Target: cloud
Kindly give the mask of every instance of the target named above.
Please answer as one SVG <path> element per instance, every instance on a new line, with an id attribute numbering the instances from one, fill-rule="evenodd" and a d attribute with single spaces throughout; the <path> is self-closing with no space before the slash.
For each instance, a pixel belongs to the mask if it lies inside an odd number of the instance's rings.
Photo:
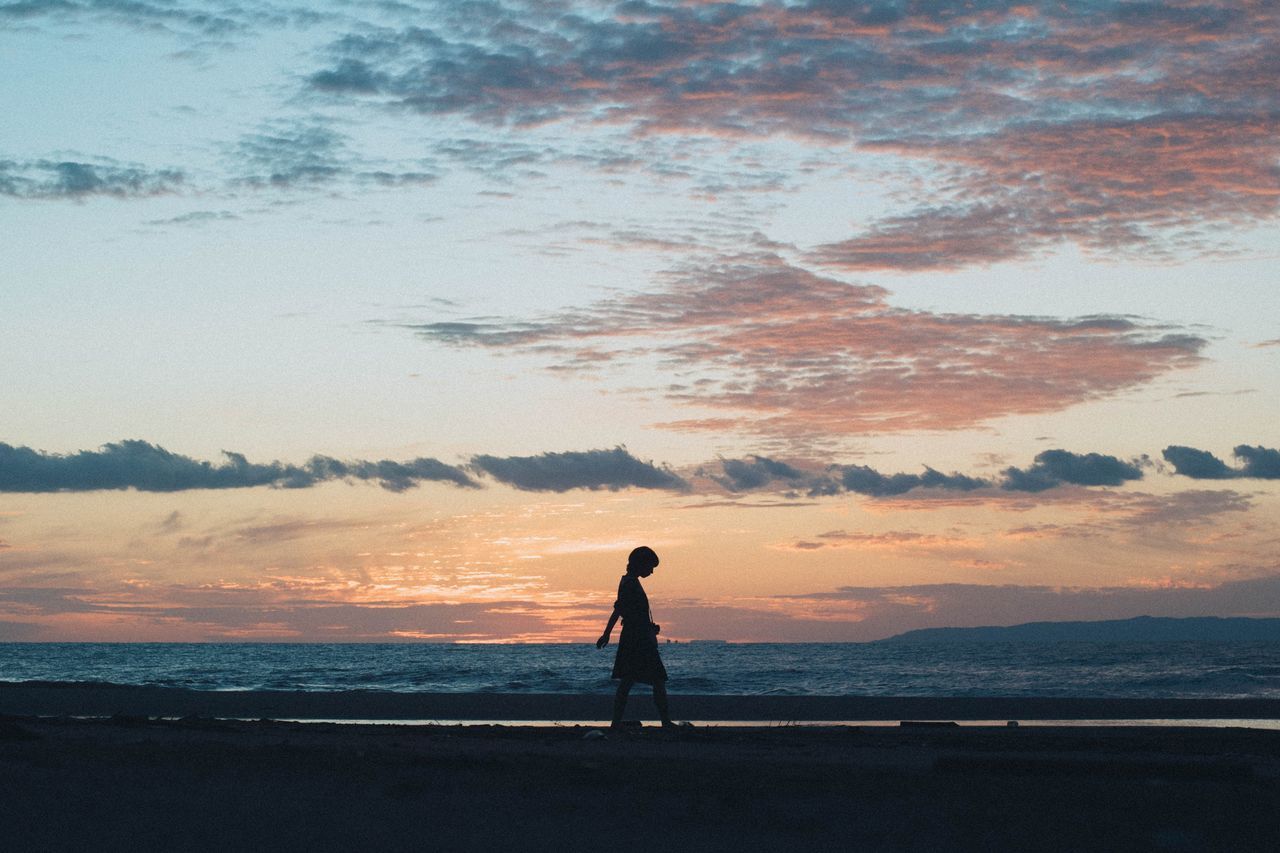
<path id="1" fill-rule="evenodd" d="M 828 464 L 819 472 L 808 471 L 761 456 L 754 456 L 744 460 L 719 460 L 724 474 L 706 474 L 709 478 L 730 491 L 741 492 L 771 488 L 785 492 L 804 490 L 812 497 L 847 492 L 877 498 L 897 497 L 921 489 L 936 492 L 984 492 L 975 500 L 982 502 L 1001 499 L 990 492 L 997 487 L 1013 492 L 1039 492 L 1062 486 L 1115 486 L 1144 477 L 1140 464 L 1122 461 L 1113 456 L 1095 453 L 1077 454 L 1062 450 L 1048 450 L 1037 455 L 1033 464 L 1024 469 L 1013 467 L 1005 469 L 997 480 L 956 473 L 945 474 L 926 465 L 922 473 L 885 473 L 866 465 L 850 464 Z"/>
<path id="2" fill-rule="evenodd" d="M 955 193 L 974 201 L 932 201 L 908 213 L 887 217 L 854 238 L 818 247 L 811 256 L 815 261 L 847 270 L 899 269 L 904 270 L 949 269 L 1028 257 L 1067 240 L 1094 251 L 1159 259 L 1216 249 L 1220 226 L 1244 226 L 1274 218 L 1280 201 L 1280 180 L 1273 165 L 1277 152 L 1275 137 L 1280 121 L 1244 115 L 1213 116 L 1163 114 L 1141 119 L 1092 119 L 1074 122 L 1017 124 L 997 133 L 950 138 L 865 142 L 865 149 L 933 159 L 957 169 Z"/>
<path id="3" fill-rule="evenodd" d="M 283 604 L 254 607 L 233 606 L 221 607 L 183 606 L 153 614 L 157 617 L 171 616 L 223 636 L 251 635 L 264 629 L 273 635 L 347 642 L 366 640 L 421 639 L 463 639 L 497 641 L 544 633 L 550 626 L 544 614 L 528 602 L 437 602 L 418 604 L 389 603 L 381 605 L 368 605 L 297 601 Z"/>
<path id="4" fill-rule="evenodd" d="M 370 523 L 366 520 L 334 519 L 308 519 L 277 520 L 269 524 L 260 524 L 241 526 L 234 529 L 231 534 L 234 539 L 257 546 L 295 540 L 301 538 L 368 527 Z"/>
<path id="5" fill-rule="evenodd" d="M 1006 585 L 944 584 L 889 587 L 842 587 L 833 591 L 781 598 L 819 602 L 832 607 L 832 615 L 842 613 L 852 622 L 847 629 L 848 639 L 873 639 L 920 627 L 966 627 L 1010 625 L 1033 621 L 1060 621 L 1122 619 L 1145 615 L 1176 617 L 1215 616 L 1280 617 L 1280 576 L 1273 573 L 1262 577 L 1201 586 L 1063 587 Z"/>
<path id="6" fill-rule="evenodd" d="M 719 459 L 722 475 L 710 474 L 711 479 L 730 491 L 738 492 L 759 489 L 780 481 L 788 487 L 799 487 L 813 479 L 811 475 L 783 462 L 756 455 L 746 459 Z"/>
<path id="7" fill-rule="evenodd" d="M 156 528 L 158 532 L 166 534 L 175 533 L 182 530 L 186 525 L 186 520 L 182 512 L 178 510 L 174 510 L 159 523 Z"/>
<path id="8" fill-rule="evenodd" d="M 924 200 L 870 223 L 848 239 L 817 247 L 813 259 L 847 269 L 946 269 L 1032 256 L 1068 241 L 1090 250 L 1160 257 L 1213 250 L 1223 229 L 1273 220 L 1280 206 L 1280 172 L 1275 166 L 1280 126 L 1275 44 L 1280 24 L 1269 5 L 1206 1 L 1195 5 L 1111 2 L 846 5 L 816 0 L 789 4 L 629 3 L 615 7 L 510 3 L 440 3 L 405 26 L 360 27 L 330 43 L 327 64 L 304 78 L 311 94 L 426 117 L 454 116 L 494 128 L 622 128 L 641 140 L 666 135 L 788 139 L 815 148 L 888 154 L 909 163 L 927 188 Z"/>
<path id="9" fill-rule="evenodd" d="M 1031 254 L 1049 244 L 1055 235 L 1052 230 L 1025 217 L 1025 210 L 1015 203 L 997 204 L 988 202 L 965 206 L 941 205 L 883 219 L 858 237 L 817 247 L 809 256 L 814 262 L 847 270 L 883 270 L 915 271 L 978 265 L 985 266 Z"/>
<path id="10" fill-rule="evenodd" d="M 290 124 L 259 133 L 244 135 L 236 147 L 236 157 L 249 172 L 241 181 L 250 185 L 283 188 L 327 183 L 345 175 L 348 170 L 345 155 L 345 137 L 320 124 Z"/>
<path id="11" fill-rule="evenodd" d="M 970 551 L 982 545 L 977 540 L 908 531 L 892 531 L 881 533 L 862 533 L 837 530 L 819 534 L 812 540 L 801 540 L 783 547 L 790 549 L 810 551 L 828 548 L 853 549 L 879 549 L 895 551 Z"/>
<path id="12" fill-rule="evenodd" d="M 533 320 L 478 318 L 402 325 L 426 341 L 449 346 L 487 348 L 503 354 L 527 353 L 561 372 L 619 370 L 638 364 L 661 372 L 671 380 L 658 391 L 674 403 L 713 411 L 710 415 L 670 421 L 663 426 L 687 431 L 739 431 L 793 439 L 915 430 L 968 428 L 1003 416 L 1052 412 L 1134 389 L 1165 373 L 1198 364 L 1205 340 L 1184 330 L 1123 316 L 1092 316 L 1064 319 L 1015 315 L 948 314 L 900 309 L 887 304 L 885 290 L 819 276 L 769 253 L 752 253 L 670 271 L 663 289 L 605 299 L 587 308 Z"/>
<path id="13" fill-rule="evenodd" d="M 728 188 L 776 192 L 803 170 L 764 160 L 748 168 L 707 170 L 678 148 L 729 137 L 736 147 L 772 139 L 824 161 L 888 163 L 911 183 L 889 198 L 896 207 L 805 253 L 808 262 L 845 270 L 943 270 L 1033 257 L 1070 243 L 1091 252 L 1159 259 L 1220 250 L 1230 231 L 1273 222 L 1280 210 L 1280 99 L 1275 86 L 1280 22 L 1268 3 L 1012 2 L 989 0 L 973 4 L 766 2 L 543 3 L 518 0 L 427 0 L 412 4 L 354 4 L 333 12 L 267 2 L 179 4 L 126 0 L 27 0 L 0 6 L 0 28 L 101 20 L 178 37 L 201 49 L 282 27 L 308 28 L 329 42 L 293 77 L 305 102 L 403 116 L 449 135 L 431 153 L 499 177 L 526 176 L 542 164 L 685 175 L 709 196 Z M 437 177 L 429 165 L 365 165 L 322 120 L 272 125 L 242 138 L 236 152 L 243 185 L 298 189 L 347 180 L 366 186 L 418 185 Z M 1 193 L 26 197 L 85 197 L 84 186 L 122 197 L 173 190 L 174 176 L 119 165 L 36 161 L 0 171 Z M 546 141 L 531 145 L 527 131 L 546 131 Z M 57 176 L 60 166 L 79 167 L 79 175 Z"/>
<path id="14" fill-rule="evenodd" d="M 105 159 L 94 163 L 74 161 L 59 161 L 42 159 L 30 161 L 0 160 L 0 195 L 31 200 L 70 200 L 81 201 L 91 197 L 104 196 L 122 199 L 150 197 L 178 192 L 184 186 L 185 176 L 180 170 L 156 170 L 138 165 L 123 164 Z"/>
<path id="15" fill-rule="evenodd" d="M 1234 448 L 1233 455 L 1243 463 L 1240 468 L 1232 468 L 1210 452 L 1189 447 L 1173 445 L 1165 448 L 1162 452 L 1163 458 L 1174 467 L 1175 473 L 1195 479 L 1233 479 L 1237 478 L 1280 479 L 1280 450 L 1259 446 L 1239 445 Z"/>
<path id="16" fill-rule="evenodd" d="M 515 598 L 476 602 L 339 601 L 308 585 L 274 580 L 259 584 L 145 585 L 126 588 L 0 587 L 0 614 L 14 621 L 0 626 L 0 634 L 13 639 L 101 640 L 143 636 L 174 640 L 247 639 L 252 638 L 345 641 L 413 639 L 564 640 L 566 626 L 575 636 L 588 637 L 572 609 L 543 601 Z M 663 601 L 660 615 L 665 633 L 680 637 L 776 642 L 867 641 L 922 627 L 1013 625 L 1033 621 L 1123 619 L 1143 615 L 1178 617 L 1209 616 L 1280 617 L 1280 576 L 1273 565 L 1268 575 L 1201 586 L 1066 587 L 964 584 L 939 584 L 841 588 L 798 595 L 726 601 L 691 599 Z"/>
<path id="17" fill-rule="evenodd" d="M 740 459 L 718 459 L 714 468 L 697 467 L 694 478 L 705 478 L 698 488 L 666 466 L 638 459 L 623 447 L 522 456 L 475 455 L 461 468 L 427 457 L 408 460 L 342 460 L 317 454 L 302 464 L 250 462 L 243 454 L 224 450 L 222 463 L 198 460 L 140 440 L 126 440 L 93 450 L 60 455 L 0 442 L 0 493 L 35 493 L 131 489 L 155 492 L 259 487 L 306 488 L 337 480 L 375 482 L 388 491 L 401 492 L 425 482 L 445 482 L 476 489 L 482 483 L 472 475 L 483 475 L 521 490 L 562 492 L 580 488 L 615 490 L 637 488 L 690 492 L 710 489 L 708 482 L 734 493 L 768 491 L 822 497 L 848 492 L 881 499 L 920 494 L 973 493 L 975 502 L 1005 502 L 1007 493 L 1036 493 L 1064 486 L 1117 486 L 1144 476 L 1140 464 L 1097 453 L 1077 454 L 1062 450 L 1044 451 L 1026 468 L 1009 467 L 998 480 L 938 471 L 926 465 L 922 473 L 885 473 L 864 465 L 828 464 L 814 470 L 758 455 Z M 1250 477 L 1280 479 L 1280 452 L 1242 445 L 1235 450 L 1246 463 L 1241 469 L 1229 469 L 1210 454 L 1188 448 L 1166 448 L 1165 455 L 1181 473 L 1203 479 Z M 186 526 L 182 514 L 175 510 L 157 526 L 161 532 L 174 533 Z M 1202 456 L 1218 467 L 1189 462 Z M 1237 493 L 1193 492 L 1186 495 L 1233 495 Z M 1210 476 L 1216 470 L 1226 470 L 1226 475 Z"/>
<path id="18" fill-rule="evenodd" d="M 1254 504 L 1249 496 L 1230 490 L 1192 490 L 1167 495 L 1133 494 L 1115 501 L 1111 519 L 1100 519 L 1094 522 L 1100 528 L 1129 528 L 1146 531 L 1157 525 L 1166 525 L 1180 528 L 1195 527 L 1211 523 L 1222 514 L 1248 512 Z"/>
<path id="19" fill-rule="evenodd" d="M 29 26 L 38 20 L 53 23 L 78 23 L 85 19 L 97 19 L 152 33 L 159 32 L 194 40 L 199 44 L 208 45 L 210 39 L 224 40 L 251 35 L 259 27 L 278 27 L 316 22 L 323 17 L 321 13 L 299 6 L 279 6 L 260 0 L 247 4 L 226 0 L 208 0 L 200 3 L 182 4 L 141 0 L 20 0 L 0 5 L 0 28 L 9 25 Z"/>
<path id="20" fill-rule="evenodd" d="M 1043 453 L 1027 468 L 1008 468 L 995 478 L 940 472 L 926 465 L 922 473 L 884 472 L 862 464 L 826 464 L 817 469 L 785 465 L 789 477 L 769 476 L 767 466 L 752 464 L 766 457 L 752 457 L 748 460 L 720 460 L 720 464 L 737 477 L 711 473 L 704 467 L 695 470 L 694 488 L 699 494 L 716 495 L 702 477 L 734 493 L 754 492 L 793 497 L 800 491 L 812 499 L 850 493 L 876 499 L 866 507 L 881 511 L 907 511 L 965 506 L 987 506 L 1009 512 L 1024 512 L 1050 503 L 1064 507 L 1086 505 L 1092 514 L 1088 523 L 1033 525 L 1013 532 L 1019 537 L 1094 536 L 1124 528 L 1166 524 L 1195 525 L 1224 512 L 1246 511 L 1252 506 L 1249 497 L 1236 491 L 1190 490 L 1164 495 L 1124 490 L 1099 491 L 1096 487 L 1117 486 L 1143 479 L 1146 456 L 1135 462 L 1124 462 L 1113 456 L 1095 453 L 1077 454 L 1059 450 Z M 692 509 L 726 506 L 753 508 L 812 506 L 816 502 L 709 500 L 684 507 Z"/>
<path id="21" fill-rule="evenodd" d="M 971 508 L 983 508 L 1009 513 L 1025 513 L 1046 507 L 1054 507 L 1059 517 L 1052 523 L 1032 522 L 1004 531 L 1003 536 L 1012 539 L 1092 538 L 1119 533 L 1125 535 L 1138 534 L 1133 543 L 1144 547 L 1153 525 L 1169 526 L 1168 534 L 1176 538 L 1184 528 L 1216 523 L 1213 519 L 1224 513 L 1247 512 L 1254 506 L 1250 495 L 1232 490 L 1189 490 L 1165 494 L 1157 494 L 1120 489 L 1090 487 L 1061 483 L 1051 489 L 1033 492 L 1015 491 L 998 488 L 959 492 L 930 489 L 916 489 L 902 495 L 881 497 L 864 505 L 866 510 L 882 516 L 898 513 Z M 1084 515 L 1065 516 L 1060 513 L 1077 513 L 1083 509 Z"/>
<path id="22" fill-rule="evenodd" d="M 616 185 L 625 174 L 640 173 L 651 181 L 682 182 L 692 197 L 722 200 L 727 194 L 773 192 L 792 186 L 793 171 L 812 167 L 811 159 L 803 165 L 775 152 L 773 157 L 763 157 L 747 148 L 725 151 L 719 141 L 689 137 L 595 135 L 557 134 L 550 128 L 526 139 L 525 135 L 449 137 L 430 143 L 430 155 L 448 164 L 471 171 L 507 188 L 519 182 L 545 179 L 557 172 L 592 172 Z M 709 226 L 705 220 L 690 227 L 688 222 L 675 223 L 669 237 L 642 233 L 651 223 L 620 229 L 608 239 L 584 236 L 579 242 L 606 245 L 619 250 L 641 248 L 671 251 L 698 248 L 695 238 L 706 239 Z M 733 245 L 741 245 L 744 236 L 740 227 L 732 229 Z M 481 194 L 507 198 L 512 193 L 481 190 Z M 604 228 L 610 224 L 577 222 L 571 225 Z M 548 231 L 559 235 L 566 223 L 559 223 Z"/>
<path id="23" fill-rule="evenodd" d="M 146 224 L 159 226 L 168 225 L 176 225 L 195 226 L 220 221 L 233 221 L 238 220 L 242 217 L 223 209 L 222 211 L 194 211 L 163 219 L 146 221 Z"/>
<path id="24" fill-rule="evenodd" d="M 1142 479 L 1142 469 L 1136 464 L 1122 461 L 1113 456 L 1094 453 L 1082 454 L 1057 449 L 1044 451 L 1036 456 L 1033 465 L 1023 469 L 1012 467 L 1005 469 L 1002 488 L 1014 491 L 1038 492 L 1064 483 L 1091 486 L 1118 486 L 1127 481 Z"/>
<path id="25" fill-rule="evenodd" d="M 471 466 L 502 482 L 521 490 L 562 492 L 580 488 L 617 490 L 630 487 L 685 491 L 689 484 L 668 469 L 656 467 L 652 462 L 642 462 L 621 447 L 610 450 L 595 450 L 579 452 L 545 453 L 536 456 L 514 457 L 499 457 L 479 454 L 471 459 Z"/>
<path id="26" fill-rule="evenodd" d="M 284 190 L 324 186 L 344 180 L 360 186 L 390 188 L 419 186 L 435 182 L 439 176 L 419 162 L 390 164 L 350 151 L 346 138 L 319 120 L 307 122 L 278 122 L 257 133 L 243 135 L 230 153 L 238 175 L 231 182 L 235 185 Z M 177 194 L 192 189 L 185 171 L 178 169 L 158 169 L 98 157 L 94 162 L 49 159 L 25 160 L 0 159 L 0 195 L 27 200 L 61 200 L 82 201 L 96 197 L 135 199 Z M 195 211 L 164 219 L 147 221 L 151 225 L 197 225 L 240 218 L 235 213 L 224 211 Z"/>
<path id="27" fill-rule="evenodd" d="M 317 480 L 342 479 L 371 480 L 391 491 L 403 491 L 413 487 L 422 481 L 445 481 L 461 486 L 473 487 L 477 484 L 460 469 L 432 458 L 419 458 L 405 462 L 389 460 L 370 461 L 366 460 L 344 461 L 316 455 L 306 465 Z"/>
<path id="28" fill-rule="evenodd" d="M 1034 621 L 1083 621 L 1130 618 L 1143 615 L 1174 617 L 1215 616 L 1280 617 L 1280 578 L 1274 565 L 1266 576 L 1199 587 L 1159 586 L 1133 587 L 1060 587 L 976 584 L 939 584 L 872 587 L 843 587 L 832 591 L 731 602 L 695 601 L 663 602 L 661 617 L 665 632 L 674 636 L 711 637 L 744 642 L 866 642 L 918 628 L 1013 625 Z"/>
<path id="29" fill-rule="evenodd" d="M 840 479 L 841 485 L 850 492 L 877 497 L 899 495 L 917 488 L 930 488 L 946 490 L 970 491 L 992 485 L 988 481 L 959 474 L 946 475 L 927 467 L 922 475 L 900 473 L 886 475 L 866 466 L 851 465 L 841 468 Z"/>
<path id="30" fill-rule="evenodd" d="M 250 463 L 242 454 L 224 451 L 225 462 L 215 464 L 174 453 L 144 441 L 130 440 L 105 445 L 98 450 L 61 455 L 0 443 L 0 492 L 44 492 L 136 489 L 140 491 L 171 492 L 195 489 L 222 489 L 264 486 L 303 489 L 332 479 L 375 481 L 385 489 L 401 492 L 424 481 L 442 481 L 472 488 L 478 485 L 460 469 L 428 457 L 405 462 L 383 461 L 343 461 L 317 455 L 301 466 L 278 462 Z"/>
<path id="31" fill-rule="evenodd" d="M 246 581 L 163 583 L 141 580 L 29 578 L 0 587 L 0 618 L 36 626 L 39 639 L 96 641 L 146 638 L 160 640 L 258 639 L 341 640 L 445 639 L 562 641 L 598 630 L 597 614 L 609 606 L 602 594 L 549 595 L 494 592 L 487 572 L 477 579 L 476 593 L 490 592 L 483 601 L 467 600 L 454 585 L 444 601 L 419 601 L 424 591 L 341 574 L 266 576 L 256 573 Z M 1280 566 L 1273 565 L 1226 567 L 1244 579 L 1190 586 L 1171 583 L 1098 587 L 941 584 L 842 587 L 803 594 L 721 600 L 667 599 L 661 604 L 664 635 L 752 641 L 866 641 L 920 627 L 1002 625 L 1042 620 L 1116 619 L 1137 616 L 1280 616 Z M 833 532 L 831 542 L 849 547 L 933 549 L 945 556 L 952 546 L 944 537 L 895 533 L 879 536 Z M 286 526 L 270 533 L 289 539 L 296 531 Z"/>
<path id="32" fill-rule="evenodd" d="M 6 620 L 0 620 L 0 642 L 27 642 L 37 640 L 43 632 L 41 626 L 30 623 Z"/>
<path id="33" fill-rule="evenodd" d="M 1174 467 L 1176 473 L 1196 479 L 1226 479 L 1238 476 L 1238 472 L 1230 468 L 1221 460 L 1209 452 L 1189 447 L 1173 445 L 1162 450 L 1162 457 Z"/>
<path id="34" fill-rule="evenodd" d="M 1280 450 L 1266 448 L 1259 446 L 1238 445 L 1233 451 L 1234 455 L 1244 463 L 1241 472 L 1241 476 L 1263 479 L 1280 479 Z"/>
<path id="35" fill-rule="evenodd" d="M 525 600 L 410 603 L 387 600 L 355 603 L 331 600 L 318 591 L 294 588 L 291 584 L 265 584 L 244 586 L 202 585 L 141 585 L 119 588 L 0 587 L 0 613 L 26 621 L 0 622 L 0 635 L 15 639 L 54 637 L 73 640 L 136 640 L 139 636 L 194 641 L 213 639 L 287 639 L 344 641 L 430 639 L 510 640 L 517 637 L 546 638 L 556 609 Z"/>
<path id="36" fill-rule="evenodd" d="M 316 187 L 349 180 L 357 183 L 391 188 L 429 184 L 438 179 L 436 173 L 416 168 L 406 171 L 393 168 L 381 168 L 377 162 L 350 150 L 346 136 L 335 131 L 318 117 L 307 121 L 277 122 L 269 125 L 259 132 L 242 136 L 231 154 L 242 174 L 237 183 L 259 188 L 292 189 Z"/>
<path id="37" fill-rule="evenodd" d="M 1085 492 L 1066 488 L 1057 495 L 1063 505 L 1074 503 L 1088 510 L 1083 520 L 1029 524 L 1006 530 L 1001 535 L 1010 540 L 1077 539 L 1096 539 L 1119 534 L 1123 536 L 1138 535 L 1140 546 L 1146 547 L 1163 542 L 1178 550 L 1186 549 L 1185 533 L 1210 525 L 1221 526 L 1223 514 L 1249 512 L 1254 506 L 1249 496 L 1230 490 L 1192 490 L 1160 495 L 1136 492 Z"/>

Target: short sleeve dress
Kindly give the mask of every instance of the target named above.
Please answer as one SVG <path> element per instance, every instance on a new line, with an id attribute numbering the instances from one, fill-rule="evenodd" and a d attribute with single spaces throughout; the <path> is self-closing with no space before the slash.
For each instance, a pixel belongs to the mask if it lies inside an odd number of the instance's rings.
<path id="1" fill-rule="evenodd" d="M 611 677 L 616 680 L 627 679 L 648 684 L 667 680 L 667 673 L 660 657 L 647 597 L 638 577 L 625 574 L 620 581 L 617 600 L 614 605 L 622 619 L 622 628 Z"/>

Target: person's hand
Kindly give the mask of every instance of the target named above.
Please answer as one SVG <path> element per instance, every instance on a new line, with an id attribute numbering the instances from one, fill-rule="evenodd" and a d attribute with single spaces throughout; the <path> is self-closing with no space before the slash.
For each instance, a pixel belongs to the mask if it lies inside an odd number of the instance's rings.
<path id="1" fill-rule="evenodd" d="M 601 649 L 608 645 L 610 639 L 608 634 L 603 634 L 596 642 L 596 648 Z"/>
<path id="2" fill-rule="evenodd" d="M 654 623 L 652 627 L 653 627 L 653 632 L 655 636 L 660 633 L 661 627 L 659 624 Z"/>

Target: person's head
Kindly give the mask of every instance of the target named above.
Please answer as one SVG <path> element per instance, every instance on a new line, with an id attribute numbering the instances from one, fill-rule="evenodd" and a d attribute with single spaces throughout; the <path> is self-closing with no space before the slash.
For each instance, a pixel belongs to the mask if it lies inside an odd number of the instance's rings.
<path id="1" fill-rule="evenodd" d="M 644 577 L 650 576 L 659 564 L 659 559 L 656 553 L 650 548 L 646 546 L 640 546 L 632 550 L 628 558 L 627 573 Z"/>

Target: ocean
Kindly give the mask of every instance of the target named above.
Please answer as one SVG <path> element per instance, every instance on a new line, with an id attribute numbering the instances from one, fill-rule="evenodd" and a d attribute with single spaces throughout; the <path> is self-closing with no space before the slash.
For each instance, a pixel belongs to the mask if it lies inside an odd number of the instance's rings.
<path id="1" fill-rule="evenodd" d="M 1221 642 L 1099 643 L 1070 641 L 954 644 L 779 644 L 669 643 L 662 646 L 672 693 L 733 695 L 1130 697 L 1137 698 L 1280 698 L 1280 642 Z M 588 644 L 538 644 L 514 645 L 218 643 L 198 644 L 0 643 L 0 681 L 72 682 L 162 686 L 218 691 L 246 690 L 547 693 L 609 693 L 615 684 L 608 679 L 614 647 L 601 651 Z"/>

